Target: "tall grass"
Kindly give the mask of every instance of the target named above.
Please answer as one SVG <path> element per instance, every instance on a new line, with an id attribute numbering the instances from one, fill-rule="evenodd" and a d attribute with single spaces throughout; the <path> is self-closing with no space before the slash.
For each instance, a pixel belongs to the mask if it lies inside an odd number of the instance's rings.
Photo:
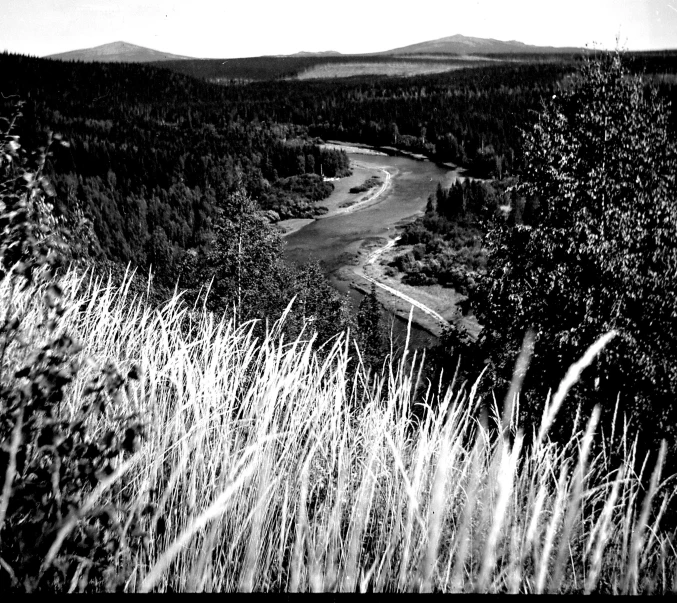
<path id="1" fill-rule="evenodd" d="M 596 411 L 586 425 L 575 426 L 566 446 L 549 440 L 547 427 L 582 364 L 571 373 L 544 412 L 544 425 L 529 428 L 529 446 L 515 420 L 519 398 L 515 391 L 502 418 L 494 403 L 455 386 L 437 397 L 435 387 L 420 382 L 418 357 L 388 363 L 376 376 L 367 374 L 347 334 L 318 348 L 309 330 L 291 342 L 283 340 L 279 323 L 271 326 L 265 339 L 254 338 L 252 324 L 241 325 L 182 304 L 178 296 L 156 310 L 130 294 L 128 279 L 117 288 L 102 280 L 68 273 L 62 280 L 67 311 L 60 326 L 79 340 L 92 367 L 81 370 L 63 412 L 73 412 L 90 371 L 111 362 L 123 372 L 135 364 L 141 365 L 141 378 L 118 397 L 109 417 L 136 410 L 147 420 L 149 436 L 141 449 L 115 477 L 139 505 L 156 504 L 156 512 L 147 519 L 150 538 L 144 551 L 137 554 L 127 591 L 307 591 L 600 592 L 625 593 L 674 591 L 677 584 L 674 540 L 660 529 L 660 520 L 674 492 L 674 482 L 661 480 L 661 462 L 650 468 L 637 457 L 637 444 L 624 433 L 601 437 Z M 14 301 L 29 312 L 24 337 L 39 341 L 40 296 L 28 289 Z M 410 410 L 415 400 L 424 407 L 415 420 Z M 92 496 L 116 496 L 111 489 L 99 488 Z M 9 288 L 1 284 L 0 299 L 6 304 Z M 105 430 L 106 419 L 97 419 L 96 429 Z"/>

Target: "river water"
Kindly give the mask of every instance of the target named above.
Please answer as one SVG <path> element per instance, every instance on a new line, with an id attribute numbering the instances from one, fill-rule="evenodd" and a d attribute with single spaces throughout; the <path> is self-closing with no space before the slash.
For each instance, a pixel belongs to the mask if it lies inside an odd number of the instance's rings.
<path id="1" fill-rule="evenodd" d="M 378 156 L 349 153 L 350 160 L 371 169 L 385 168 L 393 175 L 390 186 L 374 203 L 350 213 L 343 213 L 318 219 L 286 237 L 285 257 L 296 263 L 318 260 L 334 286 L 340 291 L 349 295 L 354 305 L 358 304 L 363 294 L 350 285 L 356 276 L 349 269 L 359 262 L 366 245 L 383 244 L 397 235 L 398 228 L 423 214 L 429 195 L 435 192 L 439 181 L 446 189 L 459 177 L 459 172 L 436 164 L 427 160 L 418 160 L 397 156 Z M 422 329 L 415 328 L 412 334 L 413 347 L 427 346 L 435 341 L 435 337 Z M 398 319 L 393 328 L 400 333 L 407 328 Z"/>

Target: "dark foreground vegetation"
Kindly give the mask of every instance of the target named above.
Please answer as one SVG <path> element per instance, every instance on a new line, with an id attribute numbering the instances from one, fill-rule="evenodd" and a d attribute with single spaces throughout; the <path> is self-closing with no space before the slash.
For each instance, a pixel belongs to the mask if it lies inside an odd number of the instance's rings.
<path id="1" fill-rule="evenodd" d="M 396 258 L 395 266 L 406 273 L 406 281 L 415 284 L 441 283 L 467 294 L 466 309 L 471 309 L 484 328 L 475 342 L 455 326 L 443 338 L 443 357 L 462 355 L 461 372 L 471 378 L 485 368 L 485 386 L 502 392 L 509 382 L 526 332 L 533 329 L 534 360 L 522 386 L 521 416 L 528 425 L 542 415 L 542 400 L 583 348 L 605 332 L 616 330 L 619 335 L 581 381 L 560 414 L 562 425 L 580 412 L 588 416 L 593 405 L 601 404 L 603 422 L 622 421 L 625 414 L 641 431 L 643 443 L 666 441 L 677 451 L 675 404 L 677 392 L 677 200 L 676 195 L 677 150 L 673 110 L 659 90 L 646 85 L 646 78 L 630 76 L 618 55 L 584 65 L 581 74 L 544 105 L 537 124 L 523 135 L 524 163 L 519 177 L 491 183 L 465 181 L 446 191 L 441 189 L 431 199 L 425 217 L 405 229 L 401 242 L 414 247 Z M 617 401 L 622 414 L 615 415 Z"/>
<path id="2" fill-rule="evenodd" d="M 452 327 L 426 365 L 406 353 L 394 356 L 379 326 L 380 310 L 373 290 L 353 319 L 318 267 L 284 265 L 273 213 L 295 200 L 321 198 L 327 167 L 347 169 L 346 155 L 317 147 L 304 120 L 289 124 L 280 117 L 288 98 L 266 101 L 265 87 L 218 88 L 152 67 L 70 65 L 2 55 L 4 116 L 0 126 L 0 592 L 195 591 L 383 591 L 651 593 L 677 590 L 673 467 L 677 280 L 677 160 L 673 115 L 661 94 L 627 73 L 616 55 L 584 63 L 579 75 L 545 85 L 556 90 L 525 134 L 502 183 L 469 182 L 436 192 L 423 219 L 406 230 L 404 241 L 415 246 L 412 255 L 398 260 L 410 279 L 428 279 L 464 288 L 483 329 L 476 343 Z M 473 90 L 469 72 L 447 82 L 448 97 L 501 100 L 507 91 L 490 83 Z M 154 266 L 160 287 L 145 286 L 119 267 L 129 260 L 141 268 Z M 55 79 L 33 80 L 48 64 Z M 357 84 L 336 93 L 343 103 Z M 512 75 L 539 72 L 521 64 Z M 93 91 L 113 97 L 98 106 Z M 277 175 L 266 178 L 264 155 Z"/>

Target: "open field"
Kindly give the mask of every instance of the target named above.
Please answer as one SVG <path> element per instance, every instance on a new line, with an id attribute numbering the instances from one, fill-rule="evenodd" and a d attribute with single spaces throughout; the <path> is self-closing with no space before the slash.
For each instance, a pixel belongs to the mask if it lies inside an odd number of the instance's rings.
<path id="1" fill-rule="evenodd" d="M 254 81 L 309 79 L 324 77 L 348 77 L 352 75 L 415 75 L 427 73 L 436 73 L 462 67 L 478 67 L 492 63 L 519 60 L 514 57 L 490 57 L 466 55 L 441 54 L 404 55 L 368 54 L 363 55 L 309 56 L 269 56 L 228 59 L 192 59 L 176 61 L 164 61 L 158 65 L 184 74 L 202 78 L 213 82 L 226 84 L 234 82 L 242 83 Z M 320 75 L 326 73 L 331 75 Z"/>
<path id="2" fill-rule="evenodd" d="M 429 62 L 425 61 L 407 62 L 402 61 L 392 62 L 388 61 L 369 63 L 332 63 L 316 65 L 298 74 L 293 79 L 301 80 L 327 78 L 340 78 L 370 75 L 393 76 L 407 77 L 417 75 L 422 75 L 447 72 L 466 67 L 469 65 L 454 63 L 446 63 L 434 60 Z"/>
<path id="3" fill-rule="evenodd" d="M 382 156 L 387 156 L 387 153 L 373 149 L 365 145 L 341 143 L 330 141 L 320 146 L 326 148 L 336 150 L 341 150 L 351 154 L 358 154 Z"/>
<path id="4" fill-rule="evenodd" d="M 326 591 L 570 593 L 664 593 L 676 590 L 677 562 L 673 538 L 661 529 L 661 520 L 676 486 L 661 476 L 661 460 L 644 465 L 624 431 L 600 434 L 596 413 L 571 427 L 571 438 L 563 445 L 549 440 L 548 432 L 567 391 L 609 338 L 601 339 L 556 391 L 529 445 L 513 403 L 501 417 L 493 403 L 480 400 L 473 390 L 438 391 L 438 385 L 418 382 L 418 361 L 406 357 L 369 377 L 345 334 L 319 351 L 313 346 L 311 327 L 295 341 L 283 342 L 275 324 L 263 339 L 254 339 L 250 323 L 238 326 L 233 320 L 182 306 L 176 297 L 155 310 L 130 293 L 126 282 L 119 287 L 67 273 L 61 280 L 65 310 L 57 328 L 81 342 L 83 364 L 58 411 L 68 418 L 89 398 L 84 385 L 105 363 L 126 375 L 132 365 L 140 365 L 139 376 L 108 401 L 110 411 L 90 415 L 91 429 L 102 438 L 119 414 L 138 413 L 148 432 L 139 449 L 128 458 L 114 457 L 115 472 L 93 491 L 86 485 L 87 509 L 73 516 L 77 525 L 90 521 L 89 539 L 99 545 L 95 516 L 117 508 L 136 510 L 146 544 L 125 527 L 107 536 L 118 552 L 111 574 L 127 592 Z M 22 337 L 30 348 L 51 336 L 44 323 L 43 290 L 11 288 L 6 278 L 0 287 L 0 303 L 9 308 L 9 295 L 22 317 Z M 97 587 L 87 582 L 89 559 L 66 555 L 69 533 L 58 533 L 48 555 L 68 572 L 71 591 Z M 14 368 L 22 355 L 12 346 L 5 357 Z M 74 460 L 66 456 L 60 470 L 66 477 Z M 7 520 L 17 527 L 26 519 L 9 515 Z M 409 414 L 417 401 L 419 421 Z"/>

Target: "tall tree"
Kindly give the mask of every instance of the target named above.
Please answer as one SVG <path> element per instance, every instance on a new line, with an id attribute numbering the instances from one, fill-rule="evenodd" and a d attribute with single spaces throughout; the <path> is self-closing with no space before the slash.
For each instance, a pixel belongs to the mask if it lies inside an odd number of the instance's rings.
<path id="1" fill-rule="evenodd" d="M 282 260 L 282 243 L 279 235 L 260 212 L 252 199 L 241 189 L 228 197 L 216 219 L 213 240 L 203 253 L 187 255 L 182 266 L 180 285 L 194 290 L 211 284 L 208 304 L 211 309 L 221 311 L 236 308 L 241 319 L 266 318 L 273 315 L 282 302 L 284 283 Z"/>
<path id="2" fill-rule="evenodd" d="M 646 88 L 641 78 L 629 75 L 618 53 L 585 62 L 579 74 L 545 104 L 536 126 L 524 135 L 524 171 L 516 192 L 537 210 L 530 217 L 529 224 L 499 223 L 488 235 L 489 270 L 474 297 L 475 313 L 484 326 L 479 343 L 492 364 L 498 384 L 509 378 L 526 329 L 533 327 L 536 333 L 535 359 L 524 386 L 532 392 L 521 403 L 527 419 L 539 419 L 548 388 L 555 387 L 569 365 L 599 336 L 614 328 L 621 334 L 588 371 L 562 414 L 571 418 L 578 400 L 589 407 L 598 402 L 610 414 L 620 394 L 621 410 L 628 411 L 649 435 L 674 439 L 677 423 L 677 209 L 676 191 L 677 153 L 673 132 L 669 129 L 670 110 L 654 89 Z"/>
<path id="3" fill-rule="evenodd" d="M 384 358 L 384 351 L 385 347 L 381 316 L 381 306 L 376 295 L 376 286 L 372 282 L 370 293 L 364 297 L 359 304 L 357 316 L 358 339 L 365 364 L 370 365 L 377 369 Z"/>

